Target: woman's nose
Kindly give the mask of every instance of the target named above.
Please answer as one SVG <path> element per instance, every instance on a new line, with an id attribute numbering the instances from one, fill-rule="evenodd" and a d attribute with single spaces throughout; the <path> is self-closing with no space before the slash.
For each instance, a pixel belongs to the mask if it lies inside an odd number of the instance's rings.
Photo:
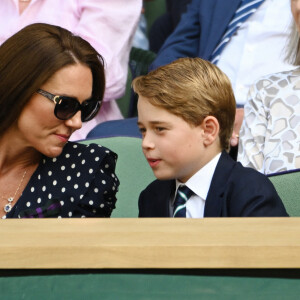
<path id="1" fill-rule="evenodd" d="M 81 112 L 82 111 L 78 111 L 73 117 L 67 120 L 66 121 L 66 125 L 73 128 L 73 129 L 77 130 L 81 128 L 82 127 Z"/>

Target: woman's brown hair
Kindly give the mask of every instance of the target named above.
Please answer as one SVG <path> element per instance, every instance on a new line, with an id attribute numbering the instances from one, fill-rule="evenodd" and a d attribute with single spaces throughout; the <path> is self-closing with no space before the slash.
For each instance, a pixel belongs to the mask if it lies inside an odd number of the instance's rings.
<path id="1" fill-rule="evenodd" d="M 35 23 L 24 28 L 5 41 L 0 47 L 0 136 L 17 120 L 21 112 L 26 104 L 35 92 L 57 71 L 66 66 L 78 63 L 84 64 L 91 69 L 93 78 L 93 97 L 101 101 L 103 97 L 105 86 L 104 63 L 103 59 L 99 53 L 86 41 L 80 37 L 72 34 L 71 32 L 58 26 L 40 23 Z"/>

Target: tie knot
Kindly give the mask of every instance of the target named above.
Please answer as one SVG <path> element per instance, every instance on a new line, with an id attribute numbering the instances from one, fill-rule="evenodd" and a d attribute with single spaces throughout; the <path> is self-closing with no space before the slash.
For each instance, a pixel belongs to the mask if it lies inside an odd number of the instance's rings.
<path id="1" fill-rule="evenodd" d="M 173 217 L 185 217 L 186 215 L 186 203 L 189 198 L 193 195 L 193 193 L 187 186 L 183 185 L 178 188 L 174 203 L 174 212 Z"/>
<path id="2" fill-rule="evenodd" d="M 190 197 L 191 197 L 193 193 L 191 189 L 184 185 L 182 185 L 180 186 L 179 187 L 177 191 L 177 194 L 178 192 L 183 199 L 184 197 L 186 202 Z"/>

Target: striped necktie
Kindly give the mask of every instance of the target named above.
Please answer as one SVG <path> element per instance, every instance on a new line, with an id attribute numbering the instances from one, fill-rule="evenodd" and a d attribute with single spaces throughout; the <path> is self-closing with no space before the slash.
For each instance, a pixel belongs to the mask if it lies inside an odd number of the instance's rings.
<path id="1" fill-rule="evenodd" d="M 174 210 L 173 217 L 181 217 L 185 218 L 186 216 L 186 203 L 189 198 L 194 194 L 187 186 L 183 185 L 178 188 L 174 203 Z"/>
<path id="2" fill-rule="evenodd" d="M 228 25 L 224 34 L 220 42 L 215 49 L 210 58 L 210 61 L 215 64 L 217 63 L 220 57 L 220 55 L 223 50 L 232 36 L 238 29 L 257 9 L 263 2 L 265 0 L 242 0 L 231 21 Z"/>

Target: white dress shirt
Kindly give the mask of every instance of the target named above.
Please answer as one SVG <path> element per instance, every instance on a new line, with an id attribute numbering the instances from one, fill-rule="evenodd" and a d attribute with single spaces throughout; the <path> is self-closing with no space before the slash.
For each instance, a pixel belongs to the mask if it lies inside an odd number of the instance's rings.
<path id="1" fill-rule="evenodd" d="M 294 67 L 284 62 L 285 54 L 284 52 L 289 33 L 289 27 L 292 22 L 292 16 L 290 8 L 290 0 L 266 0 L 259 7 L 256 12 L 249 17 L 233 36 L 224 49 L 217 64 L 218 67 L 227 74 L 232 84 L 237 104 L 243 105 L 246 101 L 249 88 L 252 83 L 261 76 L 282 71 L 294 69 Z"/>
<path id="2" fill-rule="evenodd" d="M 195 193 L 188 200 L 186 206 L 186 218 L 204 218 L 204 211 L 205 203 L 209 189 L 211 184 L 212 178 L 221 155 L 221 152 L 217 155 L 188 180 L 184 185 L 185 185 Z M 178 187 L 184 184 L 176 180 L 176 188 L 175 195 L 176 195 Z M 173 216 L 173 208 L 175 197 L 172 200 L 172 205 L 171 216 Z"/>

